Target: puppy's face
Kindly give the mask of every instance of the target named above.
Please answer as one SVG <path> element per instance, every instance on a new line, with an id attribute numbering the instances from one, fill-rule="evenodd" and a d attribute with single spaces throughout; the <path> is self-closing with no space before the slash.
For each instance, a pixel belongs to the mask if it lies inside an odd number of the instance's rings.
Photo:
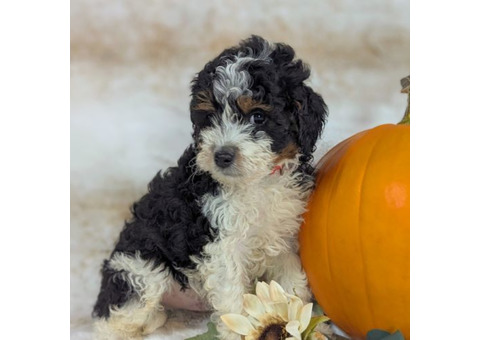
<path id="1" fill-rule="evenodd" d="M 326 108 L 322 98 L 302 83 L 309 75 L 309 69 L 299 60 L 294 60 L 294 52 L 291 47 L 281 44 L 271 44 L 259 37 L 254 36 L 234 48 L 227 49 L 218 57 L 206 65 L 194 80 L 192 85 L 191 116 L 194 129 L 193 136 L 198 149 L 197 164 L 200 170 L 208 172 L 220 183 L 231 183 L 255 180 L 268 175 L 274 167 L 290 161 L 309 160 L 317 139 L 322 129 L 326 114 Z"/>

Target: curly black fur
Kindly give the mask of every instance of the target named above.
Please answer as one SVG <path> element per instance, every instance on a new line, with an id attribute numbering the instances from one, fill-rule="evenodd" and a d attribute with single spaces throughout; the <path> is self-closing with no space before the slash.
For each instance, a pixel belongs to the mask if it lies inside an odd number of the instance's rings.
<path id="1" fill-rule="evenodd" d="M 109 268 L 108 260 L 105 260 L 103 264 L 101 272 L 102 274 L 101 290 L 98 296 L 97 301 L 94 307 L 93 315 L 100 317 L 109 317 L 110 313 L 110 306 L 121 306 L 129 300 L 134 294 L 134 289 L 129 284 L 121 278 L 122 271 L 116 271 L 113 269 Z"/>
<path id="2" fill-rule="evenodd" d="M 178 162 L 178 166 L 167 169 L 164 173 L 159 172 L 150 183 L 148 193 L 132 206 L 132 219 L 126 222 L 110 258 L 118 252 L 130 255 L 140 254 L 142 259 L 153 262 L 157 266 L 164 263 L 177 281 L 181 284 L 182 288 L 186 288 L 188 283 L 187 278 L 175 268 L 191 268 L 193 264 L 190 259 L 190 255 L 199 255 L 204 245 L 208 242 L 212 242 L 216 234 L 206 217 L 202 215 L 198 201 L 205 193 L 215 193 L 218 185 L 208 174 L 198 174 L 195 170 L 195 149 L 190 145 Z M 99 295 L 94 310 L 94 316 L 109 317 L 108 305 L 120 306 L 127 301 L 132 294 L 132 288 L 114 271 L 108 267 L 108 261 L 105 261 L 102 272 L 103 278 Z"/>

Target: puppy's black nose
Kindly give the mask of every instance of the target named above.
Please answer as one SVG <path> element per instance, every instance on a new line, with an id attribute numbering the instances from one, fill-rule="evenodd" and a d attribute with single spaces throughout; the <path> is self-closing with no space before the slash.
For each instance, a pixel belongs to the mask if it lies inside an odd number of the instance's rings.
<path id="1" fill-rule="evenodd" d="M 227 146 L 226 147 L 222 147 L 219 151 L 215 152 L 214 157 L 215 164 L 221 168 L 226 168 L 232 165 L 234 161 L 236 152 L 236 148 Z"/>

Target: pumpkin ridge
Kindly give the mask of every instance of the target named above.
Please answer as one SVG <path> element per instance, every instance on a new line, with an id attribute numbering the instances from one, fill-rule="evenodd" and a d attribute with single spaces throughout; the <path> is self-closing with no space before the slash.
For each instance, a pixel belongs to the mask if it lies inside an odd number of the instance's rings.
<path id="1" fill-rule="evenodd" d="M 363 145 L 365 139 L 371 140 L 373 137 L 367 134 L 373 129 L 369 129 L 348 139 L 346 144 L 341 148 L 335 150 L 335 168 L 329 171 L 334 171 L 334 176 L 329 181 L 334 184 L 331 190 L 334 194 L 329 195 L 327 202 L 327 221 L 326 236 L 328 232 L 336 224 L 331 222 L 333 217 L 336 215 L 335 212 L 331 212 L 331 206 L 341 204 L 335 196 L 339 186 L 345 186 L 345 183 L 339 183 L 339 181 L 345 177 L 344 170 L 350 168 L 352 163 L 350 154 L 355 154 L 358 145 Z M 337 304 L 341 305 L 341 310 L 348 310 L 352 303 L 341 291 L 340 287 L 334 284 L 332 284 L 337 300 Z M 347 313 L 342 313 L 344 330 L 352 330 L 357 328 L 357 323 L 354 315 L 350 315 Z M 339 273 L 331 277 L 331 282 L 337 282 Z M 365 304 L 369 307 L 368 302 L 368 297 L 367 295 Z M 362 157 L 361 165 L 366 165 Z M 372 317 L 372 312 L 369 308 L 369 316 Z M 326 169 L 327 162 L 321 167 Z M 364 266 L 362 263 L 362 273 L 364 273 Z M 363 260 L 363 253 L 359 255 Z M 332 261 L 330 257 L 327 257 L 328 261 Z M 328 264 L 335 269 L 335 265 Z M 366 291 L 366 282 L 363 290 Z M 363 281 L 365 281 L 365 275 L 363 275 Z M 328 235 L 327 239 L 332 239 Z M 333 195 L 334 199 L 330 199 Z M 332 254 L 336 254 L 334 250 Z M 356 284 L 352 282 L 349 284 Z M 367 314 L 366 312 L 363 317 Z"/>
<path id="2" fill-rule="evenodd" d="M 362 216 L 365 188 L 364 183 L 366 175 L 376 148 L 378 147 L 380 140 L 379 136 L 374 136 L 376 139 L 365 162 L 365 166 L 360 183 L 360 190 L 358 210 L 358 237 L 360 245 L 360 254 L 362 266 L 363 280 L 365 288 L 364 291 L 366 296 L 367 306 L 369 313 L 370 321 L 373 326 L 375 318 L 374 313 L 370 304 L 371 299 L 371 295 L 368 289 L 367 274 L 368 270 L 366 269 L 367 265 L 365 259 L 365 255 L 364 248 L 361 235 L 362 225 Z"/>
<path id="3" fill-rule="evenodd" d="M 327 202 L 327 207 L 326 211 L 328 212 L 330 211 L 332 200 L 333 193 L 335 192 L 336 187 L 338 187 L 337 183 L 337 179 L 339 175 L 339 171 L 336 171 L 332 182 L 336 186 L 332 186 L 331 190 L 330 190 Z M 329 279 L 333 282 L 333 277 L 331 269 L 332 268 L 329 253 L 330 253 L 327 242 L 325 249 L 326 254 L 328 271 Z M 347 152 L 353 140 L 349 140 L 339 148 L 336 150 L 335 155 L 339 154 L 343 154 Z M 329 163 L 335 163 L 332 165 L 336 168 L 339 168 L 341 159 L 340 159 L 334 157 L 330 157 L 325 163 L 325 167 Z M 325 228 L 326 237 L 323 239 L 328 240 L 328 229 L 330 228 Z M 329 219 L 332 214 L 328 213 L 327 216 L 327 225 L 329 225 Z"/>
<path id="4" fill-rule="evenodd" d="M 327 204 L 326 208 L 327 214 L 326 226 L 332 226 L 331 219 L 335 214 L 331 212 L 332 205 L 336 201 L 335 194 L 338 190 L 339 185 L 338 180 L 342 175 L 342 170 L 348 162 L 349 157 L 345 156 L 352 152 L 352 146 L 360 142 L 370 130 L 367 130 L 349 138 L 329 151 L 329 157 L 322 164 L 321 169 L 328 169 L 330 165 L 331 165 L 334 172 L 334 176 L 329 181 L 332 185 L 329 192 L 328 198 L 326 198 Z M 333 288 L 336 296 L 338 297 L 338 303 L 341 307 L 342 310 L 347 310 L 351 304 L 351 302 L 344 299 L 344 296 L 341 292 L 340 287 L 334 284 L 331 284 L 331 288 Z M 333 252 L 329 250 L 329 242 L 326 243 L 327 264 L 329 268 L 328 272 L 330 281 L 332 283 L 337 281 L 338 274 L 332 274 L 331 268 L 336 268 L 331 263 L 332 256 L 327 255 Z M 342 315 L 344 319 L 346 329 L 355 329 L 356 322 L 350 318 L 348 314 L 344 313 Z M 328 240 L 332 237 L 328 237 L 330 228 L 326 227 L 325 230 L 325 239 Z M 324 180 L 321 176 L 318 180 L 320 181 Z M 340 158 L 339 155 L 343 155 Z"/>
<path id="5" fill-rule="evenodd" d="M 337 190 L 338 186 L 338 179 L 341 172 L 342 166 L 345 162 L 345 157 L 338 157 L 339 153 L 344 155 L 348 154 L 351 148 L 352 144 L 358 142 L 360 136 L 352 136 L 349 140 L 338 149 L 331 155 L 337 157 L 331 157 L 334 164 L 335 171 L 333 179 L 330 183 L 333 183 L 328 196 L 327 210 L 327 221 L 326 225 L 328 226 L 332 225 L 331 220 L 331 216 L 335 216 L 330 212 L 332 205 L 332 201 L 335 201 L 332 198 Z M 331 256 L 328 256 L 331 252 L 329 249 L 329 243 L 327 242 L 326 250 L 327 256 L 326 256 L 329 269 L 330 281 L 332 282 L 336 282 L 336 276 L 333 275 L 331 269 L 333 267 L 331 263 Z M 340 298 L 339 301 L 342 310 L 349 310 L 350 302 Z M 345 319 L 346 326 L 353 329 L 355 324 L 347 315 L 342 315 Z M 332 285 L 335 292 L 335 296 L 339 297 L 343 297 L 337 285 L 333 284 Z M 329 241 L 328 233 L 330 228 L 326 227 L 325 230 L 325 239 Z"/>
<path id="6" fill-rule="evenodd" d="M 339 168 L 339 163 L 341 159 L 337 155 L 346 153 L 352 142 L 358 139 L 358 136 L 352 136 L 352 137 L 335 146 L 324 154 L 322 158 L 316 166 L 316 184 L 323 182 L 330 183 L 327 187 L 322 187 L 322 190 L 314 190 L 309 200 L 309 206 L 307 210 L 305 220 L 301 230 L 302 234 L 308 233 L 307 226 L 312 225 L 309 221 L 310 215 L 315 214 L 312 210 L 315 210 L 310 203 L 316 200 L 320 200 L 326 203 L 324 208 L 327 213 L 331 208 L 335 192 L 333 182 L 327 178 L 329 172 L 324 169 L 334 169 Z M 340 292 L 338 288 L 334 283 L 335 281 L 332 272 L 332 265 L 331 261 L 334 256 L 330 256 L 331 252 L 329 248 L 328 240 L 329 228 L 324 228 L 320 237 L 321 243 L 321 253 L 320 257 L 323 258 L 323 264 L 325 267 L 325 275 L 324 279 L 332 291 L 324 293 L 318 292 L 318 294 L 327 294 L 335 296 L 340 296 Z M 322 214 L 325 217 L 324 224 L 328 225 L 330 213 Z M 326 302 L 317 296 L 318 303 L 321 305 Z M 338 173 L 333 170 L 333 179 L 338 178 Z M 309 248 L 309 256 L 313 256 L 313 249 Z M 340 302 L 342 309 L 346 307 L 344 303 Z M 345 320 L 350 326 L 350 320 Z M 315 247 L 312 244 L 308 247 Z M 308 242 L 306 239 L 304 242 Z"/>

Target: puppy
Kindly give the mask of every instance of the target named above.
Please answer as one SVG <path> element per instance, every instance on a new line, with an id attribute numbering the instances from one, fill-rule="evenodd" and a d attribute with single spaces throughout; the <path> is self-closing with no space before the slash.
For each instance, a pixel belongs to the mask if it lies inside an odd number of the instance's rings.
<path id="1" fill-rule="evenodd" d="M 149 184 L 148 193 L 132 206 L 132 218 L 127 222 L 111 255 L 103 264 L 101 288 L 93 311 L 97 339 L 140 339 L 166 322 L 165 299 L 177 289 L 196 294 L 213 312 L 212 316 L 222 339 L 240 339 L 220 322 L 219 316 L 226 313 L 242 313 L 243 294 L 252 292 L 258 280 L 279 282 L 287 292 L 297 295 L 305 301 L 310 300 L 310 293 L 298 254 L 297 235 L 313 181 L 312 153 L 325 122 L 327 111 L 323 98 L 303 83 L 311 75 L 308 67 L 295 57 L 294 50 L 288 45 L 270 43 L 258 36 L 252 36 L 235 47 L 227 49 L 203 68 L 193 80 L 190 109 L 193 126 L 193 142 L 179 159 L 177 166 L 158 173 Z"/>

